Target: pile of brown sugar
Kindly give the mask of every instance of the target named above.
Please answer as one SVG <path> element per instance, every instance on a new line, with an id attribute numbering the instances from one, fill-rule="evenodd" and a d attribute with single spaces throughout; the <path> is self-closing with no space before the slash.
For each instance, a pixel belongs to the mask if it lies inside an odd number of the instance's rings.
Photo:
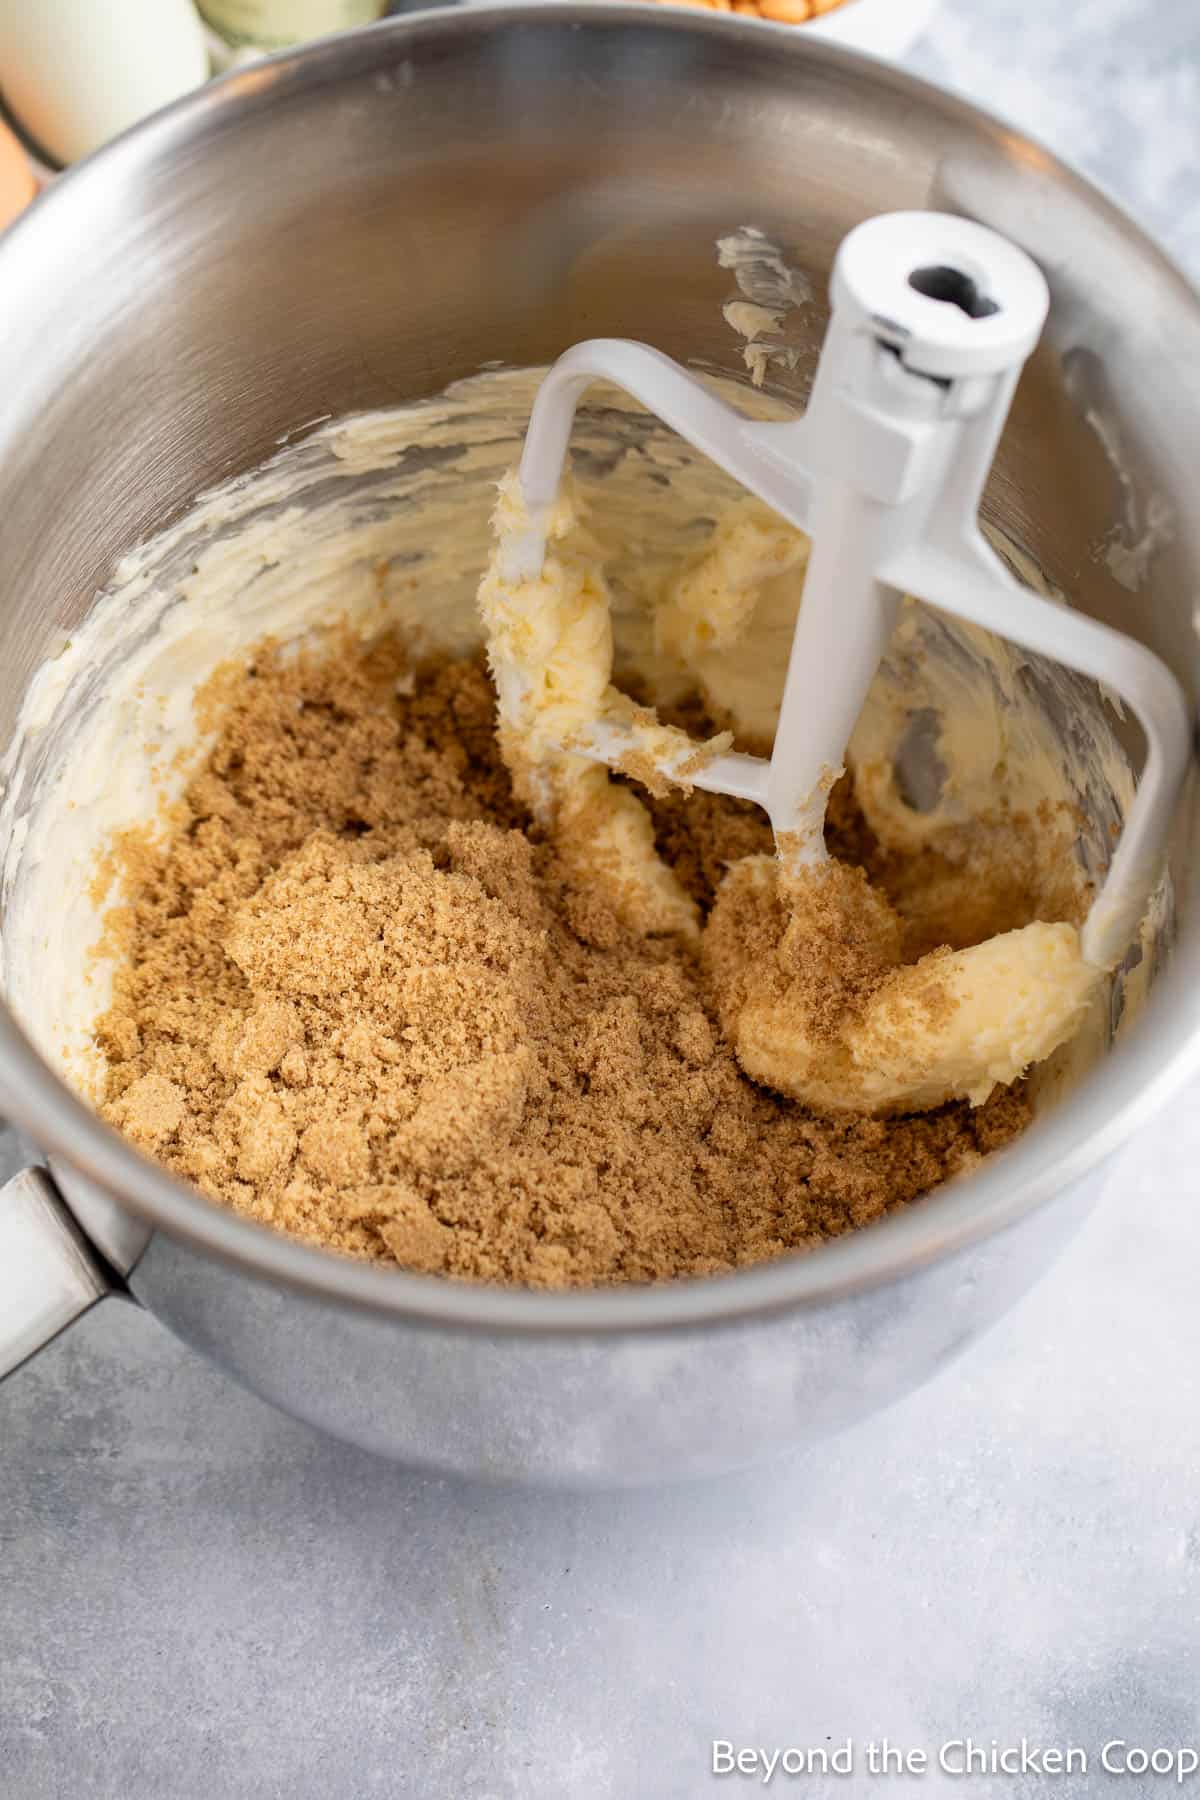
<path id="1" fill-rule="evenodd" d="M 515 801 L 495 744 L 493 695 L 483 664 L 466 660 L 411 670 L 395 640 L 364 648 L 342 638 L 297 659 L 263 648 L 253 666 L 220 676 L 209 699 L 220 721 L 215 745 L 161 844 L 132 838 L 121 851 L 126 900 L 109 918 L 121 955 L 111 1007 L 96 1030 L 107 1064 L 104 1115 L 203 1193 L 251 1218 L 335 1250 L 474 1280 L 561 1287 L 703 1275 L 816 1245 L 908 1202 L 1017 1134 L 1029 1112 L 1019 1088 L 974 1111 L 964 1103 L 907 1118 L 820 1117 L 749 1082 L 723 1039 L 697 950 L 676 939 L 646 939 L 625 930 L 599 893 L 576 888 Z M 727 863 L 771 844 L 765 820 L 753 807 L 699 793 L 652 801 L 660 845 L 705 913 Z M 862 859 L 862 824 L 842 799 L 833 848 Z"/>

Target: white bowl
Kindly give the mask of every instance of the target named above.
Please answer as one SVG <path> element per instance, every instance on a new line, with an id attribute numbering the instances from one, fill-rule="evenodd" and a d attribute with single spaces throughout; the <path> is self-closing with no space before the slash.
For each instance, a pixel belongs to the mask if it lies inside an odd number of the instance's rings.
<path id="1" fill-rule="evenodd" d="M 903 56 L 926 28 L 940 4 L 940 0 L 844 0 L 844 4 L 821 18 L 795 26 L 783 25 L 782 29 L 795 30 L 883 57 L 896 59 Z M 754 28 L 772 22 L 743 16 L 740 22 Z M 487 4 L 489 0 L 465 0 L 466 4 Z M 598 5 L 610 0 L 597 0 Z"/>
<path id="2" fill-rule="evenodd" d="M 896 58 L 903 56 L 927 27 L 941 0 L 847 0 L 844 4 L 825 16 L 796 28 L 810 35 L 882 56 Z"/>

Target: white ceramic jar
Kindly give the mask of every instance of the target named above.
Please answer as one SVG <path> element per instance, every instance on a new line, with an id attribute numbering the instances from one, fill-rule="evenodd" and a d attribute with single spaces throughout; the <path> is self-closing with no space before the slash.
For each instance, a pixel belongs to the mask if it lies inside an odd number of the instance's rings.
<path id="1" fill-rule="evenodd" d="M 38 148 L 60 163 L 73 163 L 151 112 L 204 82 L 210 71 L 202 29 L 190 0 L 52 0 L 0 0 L 0 92 L 14 118 Z"/>
<path id="2" fill-rule="evenodd" d="M 805 31 L 823 39 L 881 56 L 896 58 L 905 54 L 928 26 L 941 0 L 847 0 L 844 4 L 806 25 Z"/>

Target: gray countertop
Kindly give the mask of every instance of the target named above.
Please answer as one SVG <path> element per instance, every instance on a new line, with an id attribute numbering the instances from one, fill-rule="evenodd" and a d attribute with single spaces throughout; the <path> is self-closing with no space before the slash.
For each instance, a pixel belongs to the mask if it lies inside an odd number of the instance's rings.
<path id="1" fill-rule="evenodd" d="M 6 1800 L 372 1796 L 664 1797 L 708 1792 L 712 1739 L 772 1747 L 856 1744 L 856 1775 L 774 1780 L 784 1792 L 1130 1796 L 1179 1791 L 1171 1778 L 1107 1777 L 1095 1768 L 1104 1742 L 1200 1747 L 1200 1215 L 1200 1086 L 1181 1099 L 1107 1171 L 1104 1199 L 1081 1237 L 1030 1298 L 936 1384 L 846 1437 L 759 1475 L 683 1489 L 590 1498 L 476 1489 L 400 1470 L 317 1437 L 238 1390 L 128 1305 L 102 1306 L 0 1392 L 0 1791 Z M 1200 274 L 1200 9 L 1194 0 L 949 0 L 912 64 L 1008 113 L 1114 188 Z M 928 1751 L 964 1737 L 1087 1749 L 1088 1776 L 868 1777 L 869 1741 Z"/>

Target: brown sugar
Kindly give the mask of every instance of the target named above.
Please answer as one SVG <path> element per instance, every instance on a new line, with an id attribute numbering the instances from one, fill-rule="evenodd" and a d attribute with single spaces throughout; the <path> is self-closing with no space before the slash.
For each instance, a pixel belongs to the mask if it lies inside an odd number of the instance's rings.
<path id="1" fill-rule="evenodd" d="M 711 913 L 705 948 L 722 1019 L 732 1024 L 747 1002 L 749 980 L 761 991 L 765 982 L 780 1000 L 790 998 L 804 1021 L 806 1036 L 817 1044 L 835 1045 L 847 1017 L 862 1007 L 901 960 L 901 922 L 883 893 L 869 883 L 865 870 L 832 858 L 818 866 L 794 868 L 786 880 L 725 891 Z"/>
<path id="2" fill-rule="evenodd" d="M 141 1146 L 213 1199 L 251 1218 L 331 1249 L 465 1279 L 561 1287 L 710 1274 L 812 1246 L 902 1206 L 1013 1137 L 1028 1119 L 1021 1089 L 1005 1091 L 979 1110 L 958 1103 L 913 1118 L 822 1118 L 749 1082 L 721 1033 L 716 1003 L 695 945 L 678 938 L 633 935 L 595 890 L 581 889 L 515 800 L 495 743 L 493 691 L 475 660 L 411 670 L 395 640 L 362 647 L 340 639 L 296 658 L 264 648 L 251 669 L 223 673 L 209 695 L 217 740 L 160 845 L 131 840 L 122 851 L 127 896 L 110 924 L 122 952 L 111 1007 L 96 1031 L 107 1060 L 104 1114 Z M 699 793 L 652 800 L 659 847 L 705 915 L 727 863 L 771 846 L 765 818 L 747 805 Z M 852 936 L 829 964 L 829 1004 L 835 1013 L 865 947 Z M 853 862 L 875 852 L 840 796 L 835 847 Z"/>

